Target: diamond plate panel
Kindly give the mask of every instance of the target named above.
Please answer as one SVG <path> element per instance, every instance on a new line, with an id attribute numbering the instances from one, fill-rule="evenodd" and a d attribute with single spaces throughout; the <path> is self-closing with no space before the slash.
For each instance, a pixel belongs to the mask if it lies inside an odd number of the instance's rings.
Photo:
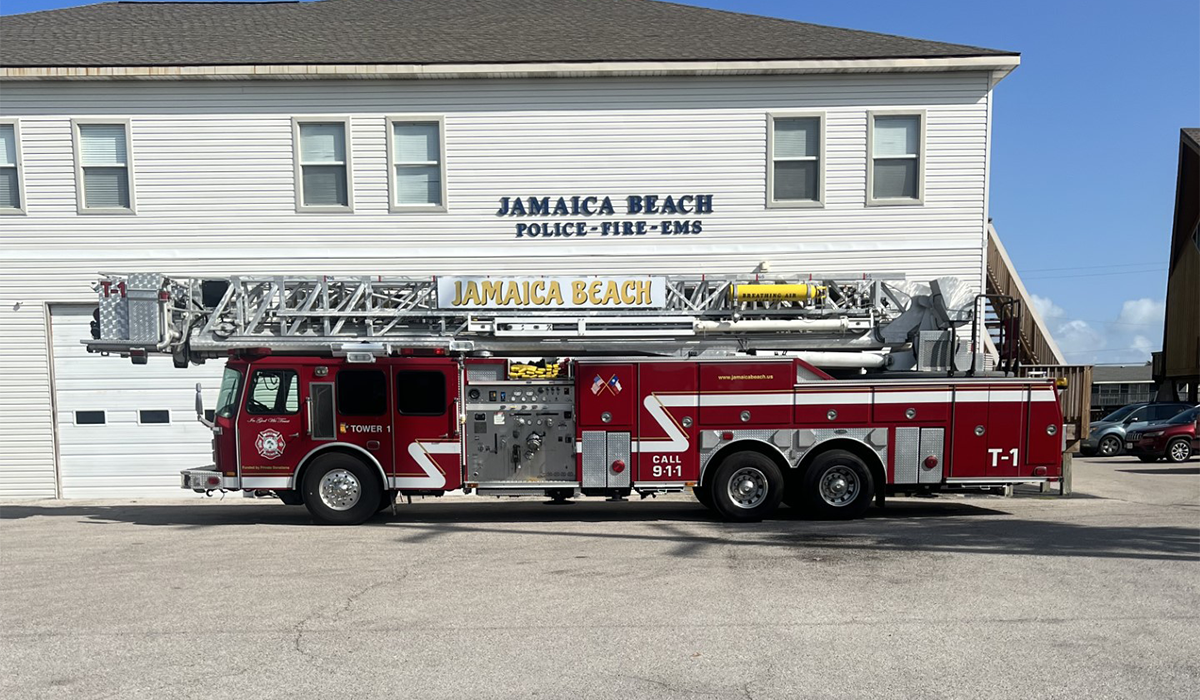
<path id="1" fill-rule="evenodd" d="M 893 466 L 893 484 L 913 484 L 918 483 L 918 464 L 921 452 L 921 428 L 911 427 L 896 428 L 895 460 Z"/>
<path id="2" fill-rule="evenodd" d="M 630 456 L 630 432 L 613 432 L 607 434 L 607 455 L 605 460 L 607 479 L 607 487 L 612 488 L 626 488 L 630 486 L 632 467 Z M 627 467 L 620 473 L 615 473 L 610 466 L 617 460 L 623 460 Z"/>
<path id="3" fill-rule="evenodd" d="M 923 484 L 928 483 L 940 483 L 943 477 L 944 455 L 944 428 L 922 428 L 920 436 L 919 465 L 919 482 Z M 932 469 L 924 468 L 924 459 L 929 456 L 934 456 L 937 460 L 937 466 Z"/>
<path id="4" fill-rule="evenodd" d="M 114 285 L 107 290 L 102 287 L 99 292 L 99 301 L 101 338 L 107 340 L 128 340 L 128 310 L 126 300 Z"/>
<path id="5" fill-rule="evenodd" d="M 493 364 L 468 364 L 466 370 L 467 378 L 470 383 L 474 384 L 501 381 L 505 379 L 504 375 L 505 367 L 504 363 L 495 363 Z"/>
<path id="6" fill-rule="evenodd" d="M 607 484 L 607 475 L 608 467 L 606 431 L 583 431 L 582 438 L 582 488 L 605 488 Z"/>
<path id="7" fill-rule="evenodd" d="M 132 342 L 143 342 L 149 344 L 157 344 L 160 339 L 160 304 L 157 296 L 162 287 L 162 275 L 150 273 L 138 273 L 129 275 L 127 283 L 128 321 L 128 339 Z"/>

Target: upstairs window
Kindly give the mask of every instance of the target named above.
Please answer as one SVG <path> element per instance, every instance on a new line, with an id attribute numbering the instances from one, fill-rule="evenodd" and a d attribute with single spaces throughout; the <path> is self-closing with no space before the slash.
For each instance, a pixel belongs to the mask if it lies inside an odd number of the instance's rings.
<path id="1" fill-rule="evenodd" d="M 924 113 L 907 114 L 873 113 L 869 115 L 870 124 L 869 133 L 870 165 L 868 171 L 868 204 L 919 204 L 923 200 L 924 158 Z"/>
<path id="2" fill-rule="evenodd" d="M 76 122 L 77 148 L 77 181 L 79 210 L 83 213 L 133 213 L 133 202 L 130 166 L 129 123 L 108 123 Z"/>
<path id="3" fill-rule="evenodd" d="M 391 210 L 396 211 L 443 211 L 445 199 L 444 163 L 441 120 L 412 120 L 401 118 L 389 118 L 388 123 L 389 159 L 391 188 Z"/>
<path id="4" fill-rule="evenodd" d="M 769 120 L 769 140 L 771 151 L 771 161 L 769 165 L 769 204 L 773 206 L 820 206 L 823 201 L 824 179 L 823 116 L 770 115 Z"/>
<path id="5" fill-rule="evenodd" d="M 24 206 L 22 191 L 21 172 L 16 122 L 0 123 L 0 214 L 24 213 Z"/>
<path id="6" fill-rule="evenodd" d="M 297 209 L 304 211 L 345 211 L 351 208 L 350 163 L 346 137 L 347 131 L 347 120 L 323 120 L 319 121 L 296 121 L 294 135 L 297 146 L 296 160 L 298 188 L 297 195 Z"/>

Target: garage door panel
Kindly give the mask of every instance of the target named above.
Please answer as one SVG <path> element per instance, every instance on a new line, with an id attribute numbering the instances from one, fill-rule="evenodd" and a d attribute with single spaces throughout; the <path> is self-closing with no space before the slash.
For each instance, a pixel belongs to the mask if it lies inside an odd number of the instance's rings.
<path id="1" fill-rule="evenodd" d="M 79 341 L 89 335 L 93 306 L 52 306 L 54 385 L 57 412 L 61 493 L 66 498 L 193 497 L 178 488 L 178 470 L 211 462 L 211 433 L 194 419 L 194 385 L 201 383 L 207 408 L 214 407 L 224 363 L 215 362 L 183 369 L 175 368 L 168 357 L 152 357 L 146 365 L 134 365 L 126 359 L 88 354 Z M 76 411 L 104 411 L 104 424 L 76 424 Z M 139 411 L 169 411 L 169 423 L 140 423 Z"/>

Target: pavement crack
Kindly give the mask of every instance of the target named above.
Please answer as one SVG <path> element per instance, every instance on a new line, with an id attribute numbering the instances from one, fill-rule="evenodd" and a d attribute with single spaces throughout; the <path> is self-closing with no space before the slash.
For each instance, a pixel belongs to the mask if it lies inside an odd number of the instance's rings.
<path id="1" fill-rule="evenodd" d="M 298 653 L 304 656 L 311 656 L 304 648 L 304 640 L 310 624 L 320 619 L 324 619 L 330 622 L 337 622 L 354 607 L 358 600 L 376 589 L 403 581 L 408 576 L 407 571 L 366 585 L 349 594 L 337 609 L 330 613 L 327 608 L 319 607 L 295 624 L 292 628 L 292 635 L 293 649 Z"/>

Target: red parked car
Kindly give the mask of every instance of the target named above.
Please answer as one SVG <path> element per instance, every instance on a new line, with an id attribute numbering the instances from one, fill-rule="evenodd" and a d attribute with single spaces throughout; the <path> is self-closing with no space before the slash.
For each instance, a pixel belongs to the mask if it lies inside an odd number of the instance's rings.
<path id="1" fill-rule="evenodd" d="M 1185 462 L 1200 449 L 1200 443 L 1198 439 L 1197 424 L 1200 419 L 1200 406 L 1185 411 L 1168 420 L 1149 424 L 1127 432 L 1125 446 L 1128 453 L 1137 456 L 1141 461 L 1152 462 L 1165 457 L 1167 461 L 1174 463 Z"/>

